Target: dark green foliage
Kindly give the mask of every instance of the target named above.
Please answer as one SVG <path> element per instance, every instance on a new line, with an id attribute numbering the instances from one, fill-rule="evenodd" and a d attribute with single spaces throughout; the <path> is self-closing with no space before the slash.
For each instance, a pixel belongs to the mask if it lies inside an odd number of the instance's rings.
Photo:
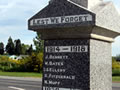
<path id="1" fill-rule="evenodd" d="M 28 46 L 30 45 L 21 44 L 21 43 L 20 39 L 15 40 L 13 44 L 13 41 L 11 37 L 9 37 L 8 42 L 5 49 L 6 49 L 6 55 L 16 55 L 18 56 L 21 55 L 26 57 L 19 59 L 21 60 L 15 60 L 11 59 L 8 57 L 4 56 L 0 56 L 0 70 L 4 71 L 19 72 L 38 72 L 42 71 L 43 59 L 43 52 L 44 42 L 45 41 L 41 40 L 41 35 L 37 33 L 37 35 L 35 39 L 34 37 L 35 50 L 33 50 L 33 46 L 32 45 Z M 2 43 L 0 43 L 0 50 L 2 54 L 4 54 L 4 52 L 2 53 L 2 50 L 4 50 L 4 44 Z"/>
<path id="2" fill-rule="evenodd" d="M 120 76 L 120 69 L 113 69 L 112 72 L 112 76 Z"/>
<path id="3" fill-rule="evenodd" d="M 22 52 L 22 48 L 20 39 L 16 40 L 15 41 L 15 55 L 20 55 Z"/>
<path id="4" fill-rule="evenodd" d="M 4 53 L 4 45 L 1 41 L 0 46 L 0 54 L 3 55 Z"/>
<path id="5" fill-rule="evenodd" d="M 22 47 L 21 52 L 22 55 L 27 55 L 27 50 L 31 47 L 28 45 L 22 44 L 21 47 Z"/>
<path id="6" fill-rule="evenodd" d="M 43 53 L 33 53 L 29 56 L 27 56 L 19 60 L 15 60 L 11 59 L 7 56 L 0 56 L 0 70 L 2 71 L 17 72 L 36 72 L 40 73 L 42 71 L 43 61 Z"/>
<path id="7" fill-rule="evenodd" d="M 13 41 L 11 37 L 9 37 L 8 42 L 6 46 L 6 52 L 10 55 L 14 55 L 15 50 Z"/>
<path id="8" fill-rule="evenodd" d="M 119 61 L 120 63 L 120 55 L 116 55 L 118 56 L 114 57 L 116 60 L 117 61 Z"/>
<path id="9" fill-rule="evenodd" d="M 27 54 L 30 55 L 32 54 L 33 50 L 32 44 L 27 51 Z"/>
<path id="10" fill-rule="evenodd" d="M 10 59 L 9 57 L 5 56 L 0 56 L 0 70 L 5 71 L 13 71 L 13 69 L 17 69 L 19 66 L 16 62 L 16 61 Z"/>
<path id="11" fill-rule="evenodd" d="M 41 36 L 38 32 L 36 38 L 33 39 L 34 44 L 36 49 L 36 52 L 43 52 L 44 44 L 44 40 L 41 39 Z"/>
<path id="12" fill-rule="evenodd" d="M 112 57 L 112 75 L 115 76 L 120 76 L 120 61 L 115 60 L 118 59 L 118 57 L 119 57 L 120 57 L 120 56 L 119 56 L 118 55 L 116 59 L 116 57 Z"/>
<path id="13" fill-rule="evenodd" d="M 20 61 L 22 62 L 21 66 L 23 69 L 24 70 L 28 72 L 38 72 L 42 71 L 43 59 L 43 53 L 32 53 L 31 55 L 27 57 Z"/>
<path id="14" fill-rule="evenodd" d="M 27 45 L 23 44 L 21 44 L 21 40 L 19 39 L 15 40 L 13 44 L 13 41 L 11 37 L 8 39 L 8 42 L 6 46 L 6 50 L 7 54 L 12 55 L 30 55 L 28 54 L 32 53 L 33 49 L 32 46 Z"/>

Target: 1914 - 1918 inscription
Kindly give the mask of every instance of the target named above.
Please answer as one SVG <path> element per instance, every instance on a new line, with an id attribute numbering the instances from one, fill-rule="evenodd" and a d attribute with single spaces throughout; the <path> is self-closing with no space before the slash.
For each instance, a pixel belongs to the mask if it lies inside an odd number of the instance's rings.
<path id="1" fill-rule="evenodd" d="M 43 85 L 42 90 L 89 90 L 89 56 L 89 41 L 87 40 L 45 40 L 44 58 L 43 79 Z"/>

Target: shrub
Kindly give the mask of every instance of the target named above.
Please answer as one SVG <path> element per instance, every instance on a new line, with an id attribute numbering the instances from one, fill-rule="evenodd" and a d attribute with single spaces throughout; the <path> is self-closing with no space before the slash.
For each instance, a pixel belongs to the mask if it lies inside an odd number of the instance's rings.
<path id="1" fill-rule="evenodd" d="M 112 58 L 112 69 L 120 69 L 120 62 L 116 61 L 116 59 L 114 58 Z"/>
<path id="2" fill-rule="evenodd" d="M 42 71 L 43 59 L 43 53 L 32 53 L 32 55 L 24 58 L 20 60 L 13 60 L 6 56 L 1 56 L 0 59 L 0 70 L 4 71 L 17 72 L 38 72 Z"/>
<path id="3" fill-rule="evenodd" d="M 0 70 L 5 71 L 11 71 L 15 68 L 18 68 L 19 67 L 19 63 L 18 65 L 17 61 L 13 60 L 6 56 L 1 56 L 0 59 Z"/>
<path id="4" fill-rule="evenodd" d="M 40 72 L 42 70 L 43 60 L 43 53 L 32 53 L 32 55 L 27 57 L 22 60 L 20 60 L 21 66 L 21 68 L 22 66 L 25 71 L 34 72 Z"/>
<path id="5" fill-rule="evenodd" d="M 112 72 L 112 76 L 120 76 L 120 69 L 113 69 Z"/>
<path id="6" fill-rule="evenodd" d="M 112 75 L 115 76 L 120 76 L 120 62 L 116 61 L 116 60 L 113 56 L 112 61 Z"/>

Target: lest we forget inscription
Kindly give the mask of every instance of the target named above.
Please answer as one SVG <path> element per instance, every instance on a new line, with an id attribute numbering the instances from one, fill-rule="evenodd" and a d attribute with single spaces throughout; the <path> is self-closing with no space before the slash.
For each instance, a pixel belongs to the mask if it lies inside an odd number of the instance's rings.
<path id="1" fill-rule="evenodd" d="M 84 22 L 88 22 L 92 21 L 92 15 L 88 14 L 85 14 L 81 15 L 74 15 L 66 16 L 52 17 L 46 18 L 32 19 L 30 22 L 30 26 L 35 26 L 46 25 L 59 24 L 72 23 L 77 23 Z"/>
<path id="2" fill-rule="evenodd" d="M 89 40 L 84 40 L 80 39 L 78 40 L 45 40 L 44 56 L 43 73 L 43 81 L 42 90 L 89 90 L 89 76 L 90 78 L 89 71 L 89 62 L 90 64 L 89 57 Z"/>

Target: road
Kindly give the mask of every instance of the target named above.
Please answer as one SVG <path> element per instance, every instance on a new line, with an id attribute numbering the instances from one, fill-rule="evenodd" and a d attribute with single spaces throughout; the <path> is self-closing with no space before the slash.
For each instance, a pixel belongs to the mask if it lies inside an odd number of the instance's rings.
<path id="1" fill-rule="evenodd" d="M 113 89 L 111 90 L 120 90 L 120 83 L 113 83 Z"/>
<path id="2" fill-rule="evenodd" d="M 20 80 L 6 79 L 0 79 L 0 90 L 41 90 L 41 85 L 42 87 L 41 81 L 32 81 L 24 80 Z"/>
<path id="3" fill-rule="evenodd" d="M 113 87 L 112 90 L 120 90 L 120 87 Z"/>
<path id="4" fill-rule="evenodd" d="M 8 79 L 0 78 L 0 90 L 42 90 L 41 87 L 42 89 L 42 84 L 41 80 L 39 81 L 38 79 L 37 81 L 25 80 L 21 79 L 23 80 L 17 79 L 19 80 L 13 79 Z M 118 83 L 114 83 L 113 85 L 113 89 L 111 90 L 120 90 L 120 84 Z"/>

